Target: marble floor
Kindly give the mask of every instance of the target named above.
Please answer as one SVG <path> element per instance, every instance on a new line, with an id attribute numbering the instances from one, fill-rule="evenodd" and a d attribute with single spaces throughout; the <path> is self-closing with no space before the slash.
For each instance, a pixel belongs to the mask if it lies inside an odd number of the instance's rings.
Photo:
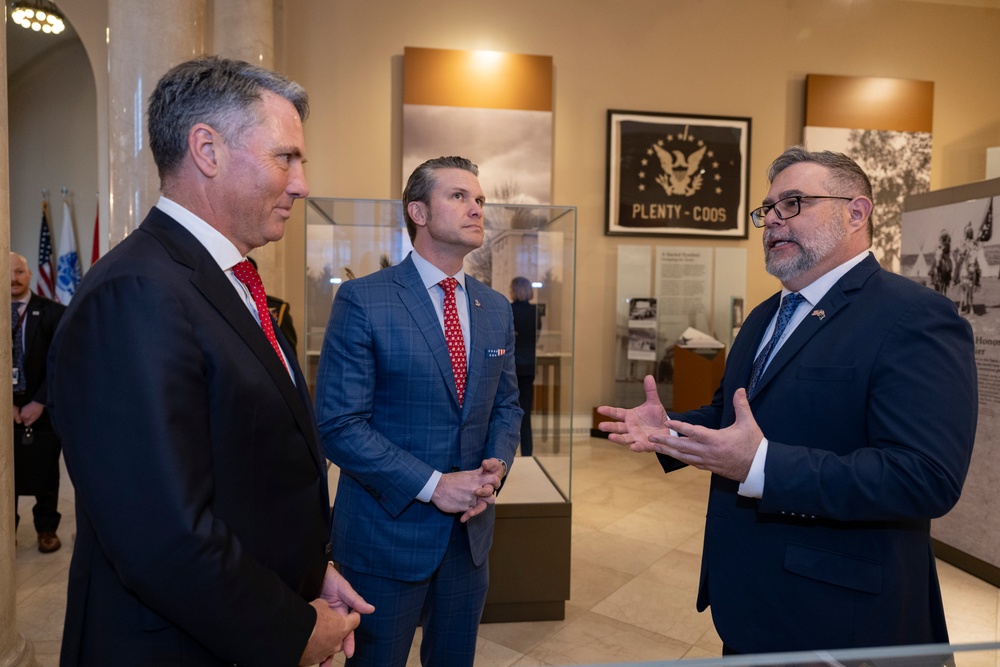
<path id="1" fill-rule="evenodd" d="M 665 476 L 652 456 L 633 454 L 604 440 L 582 437 L 573 443 L 573 541 L 570 596 L 564 621 L 481 625 L 476 667 L 517 667 L 665 661 L 686 658 L 711 658 L 721 655 L 721 642 L 713 628 L 709 613 L 699 614 L 694 609 L 708 475 L 690 468 Z M 16 581 L 17 622 L 20 630 L 34 645 L 37 662 L 43 667 L 57 665 L 65 601 L 65 590 L 75 521 L 72 488 L 64 475 L 61 499 L 63 549 L 51 555 L 38 553 L 30 518 L 31 498 L 21 498 L 22 521 L 18 534 Z M 996 642 L 1000 636 L 1000 594 L 996 588 L 944 562 L 938 562 L 952 643 Z M 998 667 L 995 652 L 957 659 L 959 667 L 986 665 Z M 408 665 L 419 665 L 415 644 Z"/>

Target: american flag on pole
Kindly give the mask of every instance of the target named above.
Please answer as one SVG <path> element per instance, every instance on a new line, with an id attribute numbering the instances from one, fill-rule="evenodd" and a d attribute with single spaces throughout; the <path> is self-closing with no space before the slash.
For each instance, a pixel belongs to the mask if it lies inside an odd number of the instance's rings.
<path id="1" fill-rule="evenodd" d="M 49 299 L 58 300 L 55 291 L 55 280 L 56 270 L 53 249 L 52 238 L 48 221 L 47 202 L 43 201 L 43 206 L 38 255 L 38 275 L 36 283 L 36 293 Z"/>

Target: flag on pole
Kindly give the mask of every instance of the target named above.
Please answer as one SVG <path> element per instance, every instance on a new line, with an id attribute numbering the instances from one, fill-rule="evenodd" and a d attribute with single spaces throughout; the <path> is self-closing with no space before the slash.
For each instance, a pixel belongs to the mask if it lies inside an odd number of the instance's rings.
<path id="1" fill-rule="evenodd" d="M 74 229 L 70 209 L 68 203 L 64 198 L 63 205 L 64 218 L 58 250 L 57 280 L 56 289 L 59 301 L 64 304 L 69 304 L 76 289 L 81 280 L 81 272 Z"/>
<path id="2" fill-rule="evenodd" d="M 43 206 L 38 253 L 38 274 L 35 292 L 44 297 L 55 300 L 57 299 L 55 288 L 55 279 L 56 271 L 51 234 L 48 221 L 47 202 L 43 200 Z"/>
<path id="3" fill-rule="evenodd" d="M 991 240 L 993 229 L 993 199 L 990 198 L 989 204 L 982 223 L 979 230 L 979 240 L 982 242 L 987 242 Z"/>
<path id="4" fill-rule="evenodd" d="M 99 239 L 99 202 L 95 213 L 94 230 L 93 237 L 91 261 L 90 265 L 93 266 L 99 258 L 100 254 Z"/>

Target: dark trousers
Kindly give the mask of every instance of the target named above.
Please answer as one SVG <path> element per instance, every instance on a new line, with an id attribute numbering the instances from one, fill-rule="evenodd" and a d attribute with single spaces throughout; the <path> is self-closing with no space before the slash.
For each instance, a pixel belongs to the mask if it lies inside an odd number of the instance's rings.
<path id="1" fill-rule="evenodd" d="M 50 532 L 56 532 L 61 519 L 61 514 L 57 511 L 58 501 L 58 492 L 51 492 L 35 496 L 35 504 L 32 511 L 35 529 L 37 533 Z M 15 528 L 19 523 L 19 514 L 15 510 Z"/>
<path id="2" fill-rule="evenodd" d="M 523 456 L 531 456 L 533 452 L 533 445 L 531 423 L 531 414 L 533 403 L 533 387 L 534 375 L 518 375 L 517 379 L 519 394 L 519 404 L 524 413 L 521 424 L 520 433 L 520 451 Z"/>
<path id="3" fill-rule="evenodd" d="M 61 448 L 55 432 L 35 429 L 35 441 L 38 447 L 45 447 L 50 454 L 45 461 L 19 461 L 15 454 L 15 480 L 20 475 L 32 480 L 35 502 L 32 512 L 36 532 L 56 532 L 62 516 L 57 510 L 60 478 L 59 459 Z M 20 442 L 24 432 L 24 426 L 14 424 L 14 443 Z M 33 495 L 29 493 L 18 495 L 15 487 L 15 530 L 19 523 L 18 502 L 20 495 Z M 27 471 L 22 468 L 27 466 L 43 468 Z"/>

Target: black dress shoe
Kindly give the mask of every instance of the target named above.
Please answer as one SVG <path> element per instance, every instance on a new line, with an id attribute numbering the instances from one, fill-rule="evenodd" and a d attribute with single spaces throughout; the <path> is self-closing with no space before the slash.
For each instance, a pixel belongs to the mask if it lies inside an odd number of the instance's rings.
<path id="1" fill-rule="evenodd" d="M 61 541 L 55 532 L 42 532 L 38 534 L 38 550 L 42 553 L 51 553 L 61 549 Z"/>

